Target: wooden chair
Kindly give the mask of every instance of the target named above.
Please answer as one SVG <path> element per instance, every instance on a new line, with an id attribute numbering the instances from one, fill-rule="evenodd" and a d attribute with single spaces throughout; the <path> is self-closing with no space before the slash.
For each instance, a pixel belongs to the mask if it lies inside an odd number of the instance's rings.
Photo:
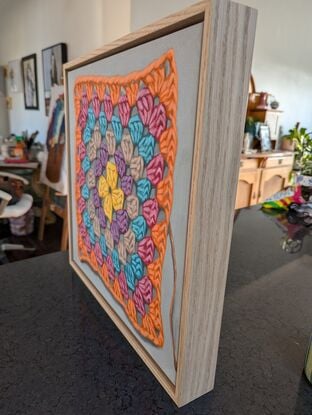
<path id="1" fill-rule="evenodd" d="M 4 190 L 0 190 L 0 219 L 7 219 L 18 218 L 24 215 L 31 209 L 33 202 L 33 198 L 31 195 L 23 193 L 23 187 L 29 183 L 25 178 L 11 173 L 4 172 L 0 172 L 0 177 L 2 186 L 9 190 L 9 186 L 13 186 L 16 191 L 19 199 L 17 203 L 10 205 L 8 204 L 12 199 L 12 195 Z M 21 244 L 13 244 L 7 243 L 4 239 L 0 243 L 0 259 L 2 263 L 7 261 L 5 254 L 5 251 L 14 250 L 32 251 L 36 249 L 32 247 L 28 248 Z M 8 182 L 11 185 L 7 185 Z"/>
<path id="2" fill-rule="evenodd" d="M 68 223 L 67 200 L 67 196 L 57 192 L 56 191 L 54 195 L 65 199 L 64 204 L 65 202 L 64 208 L 52 201 L 51 196 L 51 190 L 49 186 L 45 185 L 45 189 L 43 197 L 43 203 L 42 207 L 39 227 L 38 238 L 41 242 L 43 240 L 46 220 L 49 212 L 50 211 L 54 213 L 63 220 L 63 223 L 61 239 L 61 245 L 60 247 L 61 251 L 66 251 L 68 248 Z"/>

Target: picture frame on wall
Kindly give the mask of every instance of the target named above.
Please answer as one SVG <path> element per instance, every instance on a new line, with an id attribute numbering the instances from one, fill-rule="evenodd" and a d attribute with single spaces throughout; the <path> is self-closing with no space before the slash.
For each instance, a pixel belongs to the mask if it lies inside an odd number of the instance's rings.
<path id="1" fill-rule="evenodd" d="M 224 0 L 206 0 L 124 37 L 87 55 L 64 65 L 66 138 L 67 142 L 69 215 L 69 260 L 73 269 L 178 406 L 182 406 L 213 389 L 217 357 L 234 212 L 235 193 L 223 189 L 234 189 L 237 183 L 256 23 L 256 12 L 248 7 Z"/>
<path id="2" fill-rule="evenodd" d="M 40 182 L 63 195 L 67 195 L 67 177 L 65 132 L 64 109 L 64 85 L 59 86 L 53 85 L 51 91 L 51 98 L 49 118 L 46 142 L 42 156 L 40 174 Z"/>
<path id="3" fill-rule="evenodd" d="M 67 45 L 64 43 L 59 43 L 52 46 L 46 48 L 42 50 L 43 79 L 44 89 L 45 113 L 48 117 L 49 112 L 51 97 L 51 88 L 56 85 L 57 86 L 63 85 L 63 64 L 67 62 Z"/>
<path id="4" fill-rule="evenodd" d="M 24 95 L 25 109 L 39 110 L 38 92 L 37 69 L 36 54 L 32 54 L 22 58 L 22 71 L 23 81 Z"/>
<path id="5" fill-rule="evenodd" d="M 21 63 L 19 59 L 11 61 L 8 64 L 8 75 L 10 92 L 13 93 L 17 93 L 22 92 L 22 85 L 23 87 L 21 69 Z"/>

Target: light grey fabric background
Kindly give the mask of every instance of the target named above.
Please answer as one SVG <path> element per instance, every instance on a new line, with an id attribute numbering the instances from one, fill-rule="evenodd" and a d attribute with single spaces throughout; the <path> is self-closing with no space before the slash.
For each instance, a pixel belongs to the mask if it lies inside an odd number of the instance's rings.
<path id="1" fill-rule="evenodd" d="M 132 71 L 141 70 L 150 63 L 172 48 L 174 49 L 178 75 L 178 111 L 177 115 L 178 137 L 178 146 L 174 178 L 174 199 L 171 217 L 171 223 L 174 237 L 177 261 L 177 286 L 175 298 L 174 317 L 174 332 L 176 347 L 178 347 L 179 326 L 186 240 L 188 210 L 191 176 L 193 149 L 195 129 L 196 105 L 197 101 L 202 33 L 202 22 L 153 41 L 71 71 L 68 76 L 69 114 L 70 147 L 69 151 L 71 171 L 69 191 L 71 198 L 71 213 L 73 220 L 73 258 L 104 298 L 114 309 L 127 326 L 143 345 L 147 351 L 168 377 L 174 384 L 176 373 L 174 367 L 171 335 L 170 330 L 169 312 L 173 286 L 173 270 L 169 237 L 167 241 L 167 249 L 163 268 L 162 291 L 162 315 L 165 341 L 163 349 L 156 347 L 139 335 L 132 326 L 122 308 L 113 298 L 100 279 L 87 264 L 79 262 L 77 249 L 77 233 L 75 193 L 74 189 L 75 185 L 75 119 L 73 95 L 75 80 L 82 75 L 97 75 L 108 76 L 125 75 Z"/>

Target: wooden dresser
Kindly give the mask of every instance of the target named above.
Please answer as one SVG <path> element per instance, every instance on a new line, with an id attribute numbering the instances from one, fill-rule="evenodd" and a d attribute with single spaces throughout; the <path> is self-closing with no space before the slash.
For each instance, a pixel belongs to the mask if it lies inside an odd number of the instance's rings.
<path id="1" fill-rule="evenodd" d="M 239 179 L 238 183 L 235 208 L 239 209 L 261 203 L 266 199 L 289 185 L 289 177 L 293 167 L 294 153 L 290 152 L 272 152 L 268 153 L 259 153 L 251 155 L 242 155 L 240 165 Z"/>

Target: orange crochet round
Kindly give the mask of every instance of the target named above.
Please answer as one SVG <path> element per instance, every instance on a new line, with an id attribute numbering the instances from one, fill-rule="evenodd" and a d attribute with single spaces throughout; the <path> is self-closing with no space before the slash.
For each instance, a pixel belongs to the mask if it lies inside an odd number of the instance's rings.
<path id="1" fill-rule="evenodd" d="M 74 90 L 76 125 L 76 155 L 75 159 L 76 181 L 76 201 L 79 257 L 99 275 L 105 286 L 123 308 L 132 324 L 140 334 L 159 347 L 163 346 L 164 340 L 161 307 L 161 283 L 170 217 L 173 201 L 173 179 L 177 145 L 177 129 L 176 125 L 178 86 L 177 73 L 173 49 L 169 51 L 142 70 L 130 73 L 126 76 L 86 76 L 77 78 Z"/>

